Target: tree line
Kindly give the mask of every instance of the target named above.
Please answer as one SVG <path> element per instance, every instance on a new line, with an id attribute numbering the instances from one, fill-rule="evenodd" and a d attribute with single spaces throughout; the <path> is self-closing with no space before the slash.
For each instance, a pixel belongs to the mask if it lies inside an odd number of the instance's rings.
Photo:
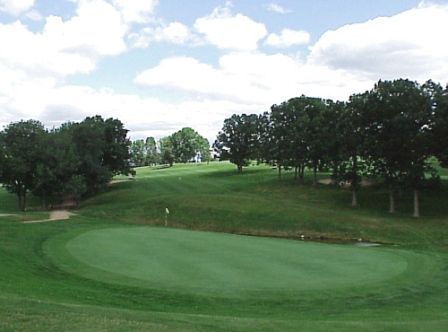
<path id="1" fill-rule="evenodd" d="M 105 120 L 99 115 L 92 117 L 87 117 L 81 123 L 70 122 L 64 123 L 60 127 L 49 130 L 45 129 L 41 122 L 33 120 L 14 122 L 5 127 L 0 133 L 0 181 L 8 192 L 17 196 L 19 210 L 24 211 L 26 207 L 26 198 L 28 191 L 41 199 L 43 209 L 47 210 L 68 198 L 72 199 L 78 202 L 81 197 L 94 194 L 108 185 L 113 176 L 120 174 L 129 174 L 130 170 L 129 161 L 129 148 L 130 142 L 127 136 L 128 131 L 118 119 L 109 118 Z"/>
<path id="2" fill-rule="evenodd" d="M 196 131 L 189 127 L 185 127 L 169 136 L 163 138 L 158 141 L 153 137 L 149 137 L 144 140 L 140 139 L 132 142 L 130 148 L 130 157 L 132 165 L 137 166 L 148 166 L 160 164 L 167 164 L 171 166 L 175 163 L 184 163 L 192 161 L 208 161 L 210 158 L 210 145 L 207 139 L 203 137 Z"/>
<path id="3" fill-rule="evenodd" d="M 220 151 L 222 157 L 226 158 L 236 165 L 239 173 L 252 160 L 276 165 L 281 178 L 282 168 L 293 168 L 296 180 L 302 178 L 306 167 L 313 171 L 313 185 L 317 184 L 317 172 L 321 170 L 331 171 L 335 183 L 346 182 L 352 189 L 352 206 L 357 204 L 356 193 L 364 176 L 385 183 L 389 189 L 390 212 L 394 212 L 397 192 L 405 188 L 412 188 L 414 195 L 414 216 L 419 216 L 419 190 L 437 183 L 437 175 L 430 158 L 436 158 L 442 167 L 448 167 L 448 90 L 433 82 L 429 81 L 421 85 L 409 80 L 401 79 L 392 81 L 378 81 L 371 90 L 358 94 L 354 94 L 345 102 L 302 96 L 272 106 L 270 111 L 260 115 L 250 114 L 235 115 L 225 120 L 213 146 Z"/>

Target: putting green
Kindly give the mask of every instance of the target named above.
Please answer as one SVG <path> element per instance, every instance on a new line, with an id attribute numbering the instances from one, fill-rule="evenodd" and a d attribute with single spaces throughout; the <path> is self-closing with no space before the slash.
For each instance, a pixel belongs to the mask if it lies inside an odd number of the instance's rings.
<path id="1" fill-rule="evenodd" d="M 51 250 L 51 255 L 59 265 L 70 272 L 94 279 L 108 282 L 193 293 L 233 296 L 258 292 L 294 292 L 364 286 L 398 279 L 408 269 L 408 259 L 401 251 L 383 248 L 368 248 L 344 245 L 333 245 L 277 239 L 252 237 L 226 234 L 153 227 L 127 227 L 90 230 L 65 240 Z"/>

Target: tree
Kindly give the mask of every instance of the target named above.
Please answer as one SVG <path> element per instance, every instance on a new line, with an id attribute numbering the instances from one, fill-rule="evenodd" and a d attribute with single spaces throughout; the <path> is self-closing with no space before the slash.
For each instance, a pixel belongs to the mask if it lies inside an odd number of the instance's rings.
<path id="1" fill-rule="evenodd" d="M 445 168 L 448 167 L 448 142 L 446 138 L 448 137 L 448 86 L 444 89 L 439 85 L 432 82 L 427 82 L 424 86 L 425 90 L 430 94 L 432 102 L 432 108 L 434 112 L 434 121 L 431 132 L 432 151 L 437 158 L 441 166 Z"/>
<path id="2" fill-rule="evenodd" d="M 279 108 L 276 104 L 271 107 L 271 113 L 266 112 L 260 116 L 259 120 L 260 132 L 260 148 L 258 152 L 258 161 L 275 166 L 277 167 L 279 180 L 282 178 L 282 168 L 289 164 L 288 163 L 290 159 L 287 153 L 288 139 L 288 133 L 285 127 L 285 122 L 278 119 L 280 114 Z"/>
<path id="3" fill-rule="evenodd" d="M 111 118 L 104 120 L 99 116 L 96 116 L 93 121 L 97 121 L 103 124 L 104 145 L 103 147 L 101 164 L 109 170 L 111 177 L 120 174 L 128 175 L 130 172 L 129 158 L 130 158 L 129 150 L 130 142 L 127 136 L 128 130 L 124 128 L 124 124 L 120 120 Z M 88 117 L 85 121 L 89 121 Z"/>
<path id="4" fill-rule="evenodd" d="M 9 192 L 17 195 L 19 210 L 24 211 L 26 204 L 26 193 L 31 191 L 42 200 L 42 207 L 47 210 L 53 202 L 69 197 L 77 200 L 85 193 L 93 194 L 108 184 L 109 180 L 115 175 L 130 173 L 129 158 L 129 141 L 127 137 L 127 131 L 119 120 L 111 119 L 104 120 L 99 116 L 87 118 L 81 123 L 65 123 L 61 127 L 50 132 L 46 131 L 41 123 L 34 120 L 22 121 L 10 124 L 0 134 L 0 181 Z"/>
<path id="5" fill-rule="evenodd" d="M 425 173 L 430 168 L 427 160 L 431 153 L 431 142 L 429 133 L 432 126 L 433 112 L 428 94 L 415 82 L 401 79 L 393 81 L 379 81 L 372 90 L 366 93 L 364 103 L 358 114 L 365 136 L 364 157 L 371 159 L 377 175 L 384 179 L 390 189 L 390 212 L 395 212 L 395 193 L 397 189 L 407 185 L 413 188 L 414 194 L 414 216 L 419 217 L 419 191 L 425 178 Z"/>
<path id="6" fill-rule="evenodd" d="M 157 143 L 154 137 L 147 137 L 145 140 L 141 139 L 134 141 L 130 143 L 130 159 L 133 164 L 134 165 L 139 167 L 144 166 L 149 166 L 154 165 L 160 162 L 160 153 L 158 152 Z"/>
<path id="7" fill-rule="evenodd" d="M 272 105 L 270 113 L 265 113 L 260 119 L 260 132 L 261 138 L 260 147 L 260 155 L 263 161 L 269 163 L 277 165 L 280 179 L 282 167 L 295 167 L 295 179 L 303 179 L 303 174 L 306 162 L 307 148 L 304 138 L 305 130 L 303 118 L 305 114 L 301 105 L 303 97 L 291 99 L 278 105 Z"/>
<path id="8" fill-rule="evenodd" d="M 137 140 L 131 143 L 130 148 L 130 157 L 131 161 L 134 165 L 138 167 L 145 166 L 147 165 L 147 156 L 145 143 L 143 139 L 139 140 Z"/>
<path id="9" fill-rule="evenodd" d="M 172 152 L 174 156 L 174 160 L 177 162 L 181 162 L 185 163 L 192 160 L 199 154 L 204 156 L 209 153 L 209 144 L 208 140 L 203 137 L 193 129 L 189 127 L 185 127 L 170 136 L 170 140 Z"/>
<path id="10" fill-rule="evenodd" d="M 365 100 L 364 95 L 360 94 L 351 95 L 348 104 L 333 105 L 332 108 L 336 110 L 339 119 L 335 125 L 335 129 L 334 133 L 337 137 L 336 142 L 336 146 L 330 147 L 330 157 L 333 161 L 333 178 L 336 183 L 349 183 L 352 193 L 352 206 L 358 206 L 357 192 L 361 186 L 362 176 L 368 173 L 369 167 L 368 161 L 362 157 L 362 153 L 364 146 L 364 138 L 359 121 L 359 112 L 363 107 Z"/>
<path id="11" fill-rule="evenodd" d="M 26 196 L 28 191 L 33 189 L 35 184 L 38 167 L 41 156 L 41 143 L 46 132 L 43 126 L 40 122 L 33 120 L 23 121 L 12 123 L 5 128 L 0 134 L 0 181 L 8 192 L 17 195 L 19 211 L 24 211 L 26 206 Z"/>
<path id="12" fill-rule="evenodd" d="M 259 118 L 256 114 L 245 115 L 247 114 L 238 115 L 234 114 L 231 118 L 225 119 L 223 126 L 213 146 L 220 152 L 221 158 L 230 160 L 230 162 L 236 165 L 238 173 L 242 173 L 243 166 L 247 166 L 250 159 L 257 157 L 257 151 L 259 144 Z"/>
<path id="13" fill-rule="evenodd" d="M 54 130 L 44 136 L 41 148 L 41 157 L 37 168 L 35 184 L 32 191 L 34 195 L 41 198 L 43 210 L 49 210 L 52 204 L 59 203 L 68 197 L 73 198 L 78 201 L 86 190 L 86 185 L 82 176 L 76 174 L 78 168 L 81 164 L 81 158 L 76 152 L 76 148 L 70 138 L 67 130 Z"/>
<path id="14" fill-rule="evenodd" d="M 174 155 L 172 149 L 172 147 L 170 137 L 165 137 L 159 140 L 161 155 L 161 161 L 163 164 L 167 164 L 171 167 L 174 163 Z"/>
<path id="15" fill-rule="evenodd" d="M 328 133 L 330 114 L 327 110 L 327 101 L 320 99 L 303 96 L 293 98 L 279 105 L 272 106 L 271 109 L 269 129 L 271 132 L 267 135 L 273 148 L 272 149 L 274 159 L 279 160 L 284 166 L 290 166 L 295 168 L 295 178 L 303 179 L 304 168 L 308 165 L 314 171 L 313 182 L 314 187 L 317 183 L 317 171 L 327 163 L 329 147 L 332 138 L 328 137 Z"/>
<path id="16" fill-rule="evenodd" d="M 160 162 L 160 155 L 158 151 L 157 144 L 157 143 L 154 137 L 147 137 L 145 141 L 146 161 L 145 163 L 148 165 L 155 165 Z"/>
<path id="17" fill-rule="evenodd" d="M 126 175 L 130 173 L 130 161 L 129 147 L 130 143 L 127 137 L 128 130 L 124 129 L 123 124 L 119 120 L 110 118 L 105 121 L 101 116 L 88 117 L 80 123 L 67 123 L 62 126 L 60 130 L 68 130 L 71 139 L 76 148 L 76 152 L 81 157 L 81 162 L 75 173 L 85 179 L 87 194 L 93 194 L 106 187 L 110 180 L 115 175 L 122 174 Z"/>
<path id="18" fill-rule="evenodd" d="M 327 118 L 330 113 L 328 112 L 325 100 L 318 98 L 302 97 L 302 98 L 302 112 L 304 112 L 304 116 L 302 116 L 304 123 L 304 141 L 306 145 L 308 165 L 313 171 L 313 186 L 317 186 L 317 171 L 321 168 L 325 167 L 328 161 L 329 145 L 333 138 L 329 137 L 327 129 L 328 125 Z"/>

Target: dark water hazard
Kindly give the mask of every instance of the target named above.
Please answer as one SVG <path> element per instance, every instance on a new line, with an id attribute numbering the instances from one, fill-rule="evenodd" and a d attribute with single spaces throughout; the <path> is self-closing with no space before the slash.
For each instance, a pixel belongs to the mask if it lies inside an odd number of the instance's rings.
<path id="1" fill-rule="evenodd" d="M 316 242 L 330 244 L 352 245 L 362 247 L 374 247 L 388 245 L 386 244 L 380 243 L 367 241 L 362 239 L 342 239 L 320 238 L 300 238 L 301 241 Z"/>
<path id="2" fill-rule="evenodd" d="M 361 238 L 357 239 L 351 239 L 319 237 L 294 236 L 284 236 L 268 235 L 246 234 L 239 234 L 241 235 L 261 237 L 265 237 L 294 240 L 308 242 L 315 242 L 329 244 L 352 245 L 362 247 L 371 247 L 386 246 L 390 246 L 394 244 L 386 243 L 372 242 Z"/>

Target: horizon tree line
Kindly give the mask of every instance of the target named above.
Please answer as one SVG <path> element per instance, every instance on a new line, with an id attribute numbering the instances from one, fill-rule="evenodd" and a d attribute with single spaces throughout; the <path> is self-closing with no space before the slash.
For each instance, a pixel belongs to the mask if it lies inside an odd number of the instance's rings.
<path id="1" fill-rule="evenodd" d="M 357 205 L 357 192 L 364 176 L 383 183 L 389 188 L 389 212 L 394 213 L 397 193 L 406 188 L 412 189 L 414 198 L 414 216 L 419 217 L 419 193 L 423 188 L 437 184 L 437 175 L 431 159 L 436 158 L 442 167 L 448 167 L 448 90 L 429 80 L 422 85 L 404 78 L 392 81 L 378 81 L 371 90 L 358 94 L 353 94 L 347 102 L 301 96 L 272 106 L 270 111 L 260 115 L 250 114 L 235 115 L 225 120 L 213 146 L 221 152 L 221 156 L 228 159 L 235 164 L 239 173 L 252 160 L 277 166 L 280 179 L 282 169 L 294 168 L 294 179 L 303 179 L 304 169 L 309 168 L 313 173 L 313 186 L 317 185 L 317 173 L 321 170 L 331 171 L 334 183 L 346 182 L 350 185 L 352 192 L 352 205 Z"/>
<path id="2" fill-rule="evenodd" d="M 199 159 L 206 161 L 210 161 L 210 145 L 207 139 L 203 137 L 196 131 L 189 127 L 185 127 L 171 135 L 164 137 L 157 141 L 154 137 L 147 137 L 145 140 L 141 139 L 131 142 L 130 149 L 130 157 L 131 163 L 137 167 L 161 164 L 167 164 L 171 166 L 175 163 L 186 163 L 192 161 L 196 161 Z"/>
<path id="3" fill-rule="evenodd" d="M 305 167 L 313 171 L 313 186 L 317 185 L 317 173 L 323 170 L 332 172 L 332 178 L 335 183 L 346 182 L 352 188 L 352 205 L 357 205 L 357 192 L 363 178 L 368 177 L 384 183 L 389 189 L 390 212 L 394 212 L 397 193 L 406 188 L 412 188 L 414 195 L 414 216 L 419 216 L 419 190 L 437 183 L 437 175 L 430 158 L 436 158 L 442 167 L 448 167 L 448 90 L 429 80 L 422 85 L 404 78 L 392 81 L 378 81 L 371 90 L 358 94 L 352 94 L 347 102 L 301 96 L 272 106 L 269 112 L 258 114 L 236 114 L 225 120 L 212 147 L 220 154 L 221 159 L 227 159 L 236 165 L 239 173 L 253 160 L 271 165 L 275 164 L 281 178 L 283 169 L 294 169 L 294 179 L 303 180 Z M 0 132 L 0 181 L 8 192 L 17 195 L 19 211 L 25 210 L 27 192 L 31 192 L 42 200 L 42 209 L 48 209 L 65 197 L 71 197 L 78 201 L 82 197 L 95 194 L 106 186 L 114 175 L 131 173 L 131 166 L 146 166 L 156 164 L 168 164 L 172 166 L 174 162 L 189 162 L 199 153 L 207 162 L 210 157 L 210 143 L 189 126 L 157 141 L 152 137 L 132 142 L 127 138 L 128 131 L 118 119 L 105 119 L 98 115 L 86 119 L 80 123 L 69 122 L 47 131 L 39 121 L 31 120 L 12 123 Z"/>

